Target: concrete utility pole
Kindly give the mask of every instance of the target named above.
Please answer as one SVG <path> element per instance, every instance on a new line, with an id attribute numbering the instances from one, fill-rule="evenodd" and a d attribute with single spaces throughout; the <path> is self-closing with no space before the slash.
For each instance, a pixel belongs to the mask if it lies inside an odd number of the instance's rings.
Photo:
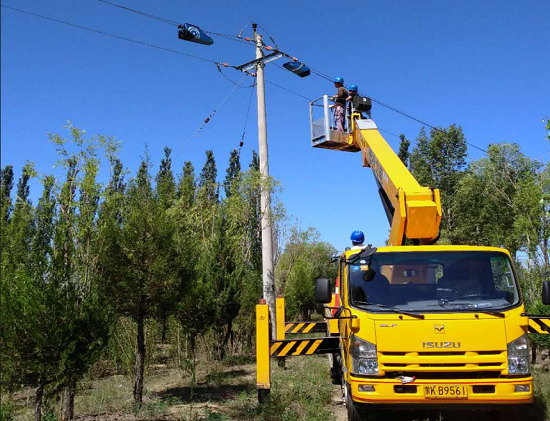
<path id="1" fill-rule="evenodd" d="M 275 301 L 275 290 L 273 260 L 272 231 L 270 193 L 269 188 L 264 184 L 269 176 L 268 156 L 267 133 L 265 95 L 264 69 L 265 63 L 262 61 L 257 61 L 257 99 L 258 121 L 259 149 L 260 172 L 262 180 L 261 195 L 261 216 L 262 238 L 263 293 L 263 296 L 269 307 L 270 318 L 272 322 L 272 337 L 276 338 L 276 329 L 275 322 L 276 318 Z M 263 58 L 262 48 L 263 44 L 262 36 L 257 33 L 257 24 L 253 22 L 254 39 L 256 43 L 256 60 Z"/>

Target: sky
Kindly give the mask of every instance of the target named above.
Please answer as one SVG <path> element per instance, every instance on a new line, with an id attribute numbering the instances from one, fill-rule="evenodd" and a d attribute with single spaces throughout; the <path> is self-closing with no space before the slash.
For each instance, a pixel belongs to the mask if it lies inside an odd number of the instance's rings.
<path id="1" fill-rule="evenodd" d="M 550 58 L 547 51 L 550 38 L 550 0 L 434 0 L 304 1 L 236 1 L 112 0 L 119 4 L 178 22 L 195 24 L 208 31 L 236 35 L 248 22 L 258 22 L 282 50 L 327 75 L 344 77 L 346 85 L 357 84 L 360 91 L 434 126 L 461 125 L 468 142 L 481 148 L 497 142 L 517 142 L 526 156 L 547 161 L 549 152 L 542 119 L 550 116 Z M 63 174 L 53 167 L 57 158 L 54 146 L 48 142 L 48 132 L 67 136 L 67 121 L 91 134 L 112 135 L 123 143 L 119 158 L 134 175 L 147 145 L 156 173 L 165 145 L 173 149 L 173 169 L 179 174 L 185 160 L 192 160 L 198 175 L 208 149 L 214 150 L 220 182 L 224 178 L 230 152 L 241 140 L 251 88 L 236 88 L 205 127 L 192 139 L 193 134 L 234 87 L 212 63 L 121 40 L 2 8 L 1 13 L 1 166 L 13 165 L 18 178 L 26 161 L 33 161 L 39 174 Z M 303 228 L 314 227 L 319 231 L 321 240 L 330 242 L 340 251 L 348 245 L 352 230 L 364 230 L 367 243 L 383 245 L 390 231 L 370 169 L 362 167 L 360 154 L 311 148 L 308 100 L 267 82 L 266 93 L 270 175 L 280 181 L 283 191 L 278 195 L 289 213 Z M 211 60 L 238 65 L 254 59 L 254 47 L 214 35 L 214 45 L 206 46 L 178 40 L 176 27 L 93 0 L 2 0 L 2 4 L 45 16 Z M 269 64 L 264 74 L 267 80 L 310 99 L 334 93 L 333 83 L 314 75 L 303 79 Z M 423 125 L 374 103 L 372 117 L 379 127 L 414 140 Z M 243 167 L 247 169 L 253 150 L 258 150 L 256 101 L 254 96 L 241 155 Z M 31 197 L 35 203 L 42 189 L 37 179 L 31 185 Z M 243 75 L 228 68 L 223 73 L 236 83 Z M 395 151 L 400 139 L 382 132 Z M 469 147 L 470 160 L 482 157 L 484 152 Z M 243 36 L 252 36 L 250 24 L 243 30 Z M 101 175 L 105 181 L 109 173 L 105 167 Z M 252 83 L 248 76 L 242 85 Z"/>

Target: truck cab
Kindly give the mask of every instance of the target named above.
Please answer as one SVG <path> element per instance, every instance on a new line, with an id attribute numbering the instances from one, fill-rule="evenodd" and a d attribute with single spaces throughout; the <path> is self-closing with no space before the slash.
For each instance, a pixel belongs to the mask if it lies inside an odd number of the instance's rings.
<path id="1" fill-rule="evenodd" d="M 439 406 L 484 409 L 502 408 L 503 404 L 527 404 L 533 401 L 533 380 L 531 375 L 529 347 L 526 333 L 528 324 L 516 275 L 508 252 L 501 248 L 458 246 L 394 246 L 347 251 L 339 258 L 340 297 L 342 308 L 338 327 L 341 344 L 341 355 L 333 360 L 342 376 L 342 384 L 350 419 L 364 419 L 370 407 L 395 408 L 400 405 L 435 408 Z"/>

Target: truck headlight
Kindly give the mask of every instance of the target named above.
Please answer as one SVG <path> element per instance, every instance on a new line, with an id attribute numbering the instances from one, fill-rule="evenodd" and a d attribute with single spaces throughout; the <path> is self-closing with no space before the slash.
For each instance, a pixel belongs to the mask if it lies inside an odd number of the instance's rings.
<path id="1" fill-rule="evenodd" d="M 525 334 L 511 342 L 507 344 L 508 358 L 508 370 L 511 375 L 518 374 L 530 374 L 530 349 L 527 334 Z"/>
<path id="2" fill-rule="evenodd" d="M 379 372 L 376 345 L 367 341 L 358 338 L 353 334 L 350 339 L 350 354 L 352 362 L 352 373 L 364 375 L 377 375 Z"/>

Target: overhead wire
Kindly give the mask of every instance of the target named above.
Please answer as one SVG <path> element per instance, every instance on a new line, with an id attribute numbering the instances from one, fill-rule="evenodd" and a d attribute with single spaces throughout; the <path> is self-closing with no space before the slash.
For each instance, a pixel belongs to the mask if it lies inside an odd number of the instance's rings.
<path id="1" fill-rule="evenodd" d="M 144 12 L 125 6 L 112 2 L 105 0 L 95 0 L 95 1 L 113 6 L 121 9 L 147 17 L 161 22 L 176 26 L 181 25 L 178 22 L 168 19 L 157 16 Z"/>
<path id="2" fill-rule="evenodd" d="M 241 151 L 244 144 L 245 137 L 246 133 L 247 123 L 250 111 L 255 85 L 256 87 L 256 81 L 255 79 L 253 85 L 249 99 L 248 104 L 247 110 L 245 118 L 243 131 L 240 143 L 239 144 L 238 155 L 240 156 Z"/>
<path id="3" fill-rule="evenodd" d="M 186 53 L 149 43 L 129 38 L 83 26 L 71 23 L 57 19 L 12 7 L 1 4 L 1 7 L 5 8 L 40 18 L 59 23 L 69 26 L 107 36 L 126 41 L 145 46 L 169 52 L 191 58 L 214 64 L 219 62 L 212 60 Z"/>
<path id="4" fill-rule="evenodd" d="M 313 101 L 312 99 L 298 93 L 294 91 L 277 84 L 271 81 L 264 78 L 264 80 L 265 82 L 270 84 L 281 89 L 293 94 L 304 99 L 305 99 L 310 102 Z"/>
<path id="5" fill-rule="evenodd" d="M 445 130 L 432 125 L 405 112 L 398 109 L 363 92 L 359 91 L 358 93 L 363 96 L 370 98 L 372 102 L 374 102 L 378 104 L 395 112 L 415 121 L 432 129 L 439 132 L 443 133 L 447 133 Z M 309 66 L 311 72 L 320 77 L 327 80 L 332 81 L 335 79 L 331 76 Z M 488 151 L 470 142 L 464 142 L 468 145 L 472 147 L 485 153 Z M 283 69 L 283 68 L 277 65 L 277 67 Z M 285 53 L 285 56 L 290 56 Z"/>
<path id="6" fill-rule="evenodd" d="M 110 1 L 104 0 L 95 0 L 95 1 L 106 4 L 134 13 L 174 26 L 181 26 L 182 23 L 169 19 L 158 16 L 145 12 L 122 5 Z M 249 45 L 251 45 L 250 43 L 242 39 L 237 35 L 227 34 L 205 30 L 202 31 L 208 34 L 217 36 L 232 40 L 233 41 Z"/>
<path id="7" fill-rule="evenodd" d="M 224 73 L 221 67 L 225 64 L 223 63 L 216 63 L 217 68 L 220 74 L 231 83 L 241 88 L 253 88 L 256 82 L 254 81 L 251 85 L 247 86 L 240 86 Z M 252 74 L 248 73 L 246 74 L 250 75 Z M 226 67 L 230 67 L 232 66 L 228 66 Z"/>
<path id="8" fill-rule="evenodd" d="M 222 72 L 219 66 L 219 62 L 212 60 L 149 43 L 129 38 L 64 21 L 24 10 L 2 4 L 1 7 L 29 15 L 99 34 L 161 50 L 210 63 L 215 64 L 222 75 L 237 87 L 241 84 L 236 84 Z M 445 130 L 441 129 L 411 115 L 373 97 L 365 93 L 360 91 L 360 94 L 369 98 L 374 102 L 393 111 L 439 132 L 446 133 Z M 105 0 L 95 0 L 95 1 L 106 4 L 168 24 L 176 26 L 181 25 L 178 22 L 134 9 L 112 2 Z M 248 24 L 240 30 L 239 35 L 231 35 L 208 31 L 203 32 L 227 38 L 239 42 L 248 44 L 248 42 L 243 40 L 241 34 Z M 331 76 L 316 69 L 308 66 L 313 74 L 330 81 L 334 80 Z M 281 86 L 273 82 L 267 80 L 265 81 L 279 88 L 310 101 L 311 99 L 287 88 Z M 487 154 L 487 150 L 480 147 L 469 142 L 465 142 L 470 146 Z M 262 26 L 257 24 L 268 36 L 278 50 L 278 46 L 276 42 Z M 295 58 L 285 53 L 281 52 L 285 56 L 291 58 Z M 274 63 L 279 68 L 284 69 Z M 226 66 L 231 67 L 235 68 L 235 66 Z"/>
<path id="9" fill-rule="evenodd" d="M 269 37 L 271 41 L 274 45 L 277 50 L 279 50 L 279 48 L 276 42 L 266 30 L 258 23 L 257 22 L 257 26 Z"/>
<path id="10" fill-rule="evenodd" d="M 179 150 L 174 156 L 174 158 L 178 156 L 192 139 L 194 139 L 196 136 L 206 125 L 214 116 L 218 110 L 229 98 L 233 94 L 237 88 L 244 80 L 248 75 L 244 74 L 238 84 L 234 86 L 228 94 L 200 125 L 194 133 L 183 145 Z"/>

